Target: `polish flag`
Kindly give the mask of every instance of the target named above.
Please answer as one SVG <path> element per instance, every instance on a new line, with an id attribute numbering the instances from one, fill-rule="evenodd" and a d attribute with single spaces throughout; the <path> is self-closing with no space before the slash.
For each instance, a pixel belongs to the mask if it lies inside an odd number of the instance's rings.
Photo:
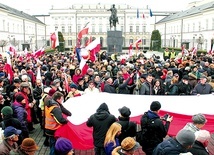
<path id="1" fill-rule="evenodd" d="M 11 54 L 11 55 L 16 56 L 16 51 L 15 47 L 14 47 L 11 45 L 10 44 L 9 50 Z"/>
<path id="2" fill-rule="evenodd" d="M 93 128 L 86 127 L 86 122 L 91 115 L 94 114 L 100 105 L 105 102 L 108 105 L 109 111 L 112 114 L 116 117 L 120 116 L 119 115 L 118 109 L 124 106 L 128 107 L 131 111 L 130 120 L 140 124 L 140 121 L 142 114 L 150 109 L 150 105 L 154 100 L 161 102 L 161 107 L 159 115 L 162 116 L 167 113 L 171 116 L 173 116 L 173 120 L 170 124 L 168 135 L 171 136 L 175 136 L 179 130 L 183 128 L 188 122 L 192 122 L 192 115 L 200 113 L 204 114 L 206 116 L 207 122 L 202 129 L 206 129 L 212 133 L 214 132 L 214 118 L 212 106 L 213 102 L 203 102 L 206 100 L 210 101 L 214 98 L 212 94 L 208 95 L 192 96 L 159 96 L 137 95 L 130 95 L 116 94 L 104 93 L 100 92 L 99 95 L 93 94 L 88 95 L 86 94 L 81 96 L 77 98 L 70 98 L 62 105 L 71 112 L 72 116 L 66 118 L 70 121 L 67 124 L 62 126 L 56 131 L 55 136 L 60 137 L 64 137 L 69 139 L 73 142 L 74 149 L 85 150 L 94 148 L 93 143 Z M 140 102 L 135 102 L 133 105 L 133 101 L 144 101 L 144 105 Z M 115 98 L 121 102 L 115 103 Z M 80 109 L 82 110 L 80 115 Z"/>
<path id="3" fill-rule="evenodd" d="M 79 32 L 77 37 L 78 37 L 79 40 L 82 40 L 80 39 L 84 36 L 82 35 L 87 35 L 88 33 L 89 28 L 87 27 L 84 28 Z"/>
<path id="4" fill-rule="evenodd" d="M 9 79 L 11 84 L 12 84 L 12 80 L 13 80 L 14 73 L 12 69 L 11 60 L 10 55 L 7 51 L 6 53 L 6 57 L 7 61 L 6 64 L 5 64 L 3 69 L 4 71 L 7 75 L 8 79 Z"/>
<path id="5" fill-rule="evenodd" d="M 131 57 L 133 52 L 133 46 L 132 48 L 133 44 L 131 43 L 129 47 L 129 57 Z"/>
<path id="6" fill-rule="evenodd" d="M 58 46 L 59 46 L 58 32 L 59 31 L 54 31 L 56 32 L 52 33 L 50 38 L 51 40 L 52 48 L 54 49 Z"/>
<path id="7" fill-rule="evenodd" d="M 93 63 L 96 59 L 96 52 L 97 54 L 100 50 L 100 38 L 97 38 L 89 44 L 85 49 L 89 50 L 90 52 L 90 56 L 89 58 Z"/>
<path id="8" fill-rule="evenodd" d="M 211 49 L 207 52 L 210 56 L 211 55 L 214 53 L 214 43 L 211 47 Z M 208 47 L 209 47 L 209 46 L 208 45 Z"/>
<path id="9" fill-rule="evenodd" d="M 142 42 L 142 39 L 141 38 L 139 39 L 135 42 L 136 49 L 138 50 L 139 49 L 138 44 Z"/>
<path id="10" fill-rule="evenodd" d="M 193 46 L 192 52 L 192 56 L 197 55 L 197 44 L 194 48 Z"/>
<path id="11" fill-rule="evenodd" d="M 43 55 L 44 55 L 45 51 L 44 48 L 40 48 L 40 49 L 34 52 L 33 54 L 34 58 L 37 58 Z"/>
<path id="12" fill-rule="evenodd" d="M 37 72 L 36 79 L 38 80 L 42 80 L 40 67 L 37 67 Z"/>
<path id="13" fill-rule="evenodd" d="M 86 62 L 88 61 L 89 57 L 89 52 L 86 48 L 82 48 L 80 52 L 81 58 L 81 59 L 79 67 L 81 69 L 82 73 L 82 75 L 85 75 L 86 74 L 89 67 Z"/>

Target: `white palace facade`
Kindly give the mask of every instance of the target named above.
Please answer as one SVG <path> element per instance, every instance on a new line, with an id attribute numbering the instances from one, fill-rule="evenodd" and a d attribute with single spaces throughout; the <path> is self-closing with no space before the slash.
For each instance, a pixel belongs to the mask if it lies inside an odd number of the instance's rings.
<path id="1" fill-rule="evenodd" d="M 65 48 L 70 49 L 76 45 L 76 40 L 78 32 L 88 23 L 89 33 L 86 37 L 100 38 L 102 47 L 107 47 L 107 33 L 110 29 L 109 23 L 109 19 L 111 12 L 106 10 L 110 9 L 112 4 L 69 4 L 64 8 L 58 8 L 52 7 L 47 15 L 36 15 L 32 16 L 0 3 L 0 46 L 2 47 L 3 42 L 7 41 L 7 42 L 15 45 L 18 49 L 22 50 L 22 44 L 30 44 L 31 50 L 45 46 L 50 47 L 50 34 L 57 30 L 63 33 L 65 43 L 64 41 Z M 179 12 L 165 11 L 157 11 L 153 10 L 153 17 L 150 17 L 150 12 L 148 6 L 139 8 L 139 18 L 137 18 L 137 8 L 124 4 L 116 4 L 117 14 L 119 21 L 116 28 L 117 30 L 122 31 L 123 41 L 123 47 L 129 47 L 129 44 L 132 43 L 141 38 L 142 40 L 141 48 L 150 46 L 150 40 L 152 31 L 156 29 L 160 31 L 162 42 L 162 47 L 169 47 L 180 48 L 183 43 L 189 46 L 190 48 L 197 45 L 197 48 L 206 50 L 209 49 L 214 37 L 214 2 L 210 0 L 202 0 L 204 1 L 191 3 L 189 8 L 184 11 Z"/>

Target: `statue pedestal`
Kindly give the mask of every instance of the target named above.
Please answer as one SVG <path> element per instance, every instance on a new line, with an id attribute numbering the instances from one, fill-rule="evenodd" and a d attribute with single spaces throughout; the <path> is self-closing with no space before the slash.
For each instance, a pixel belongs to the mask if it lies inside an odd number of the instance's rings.
<path id="1" fill-rule="evenodd" d="M 123 31 L 119 31 L 115 30 L 117 31 L 107 31 L 107 52 L 109 53 L 122 52 L 123 41 L 122 32 Z"/>

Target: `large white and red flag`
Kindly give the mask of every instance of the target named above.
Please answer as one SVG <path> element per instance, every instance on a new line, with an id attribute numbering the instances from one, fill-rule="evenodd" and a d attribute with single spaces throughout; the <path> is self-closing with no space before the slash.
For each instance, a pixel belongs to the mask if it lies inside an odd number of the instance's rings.
<path id="1" fill-rule="evenodd" d="M 16 56 L 16 50 L 14 46 L 10 45 L 9 48 L 9 52 L 10 50 L 11 55 Z"/>
<path id="2" fill-rule="evenodd" d="M 139 43 L 143 42 L 142 41 L 142 39 L 140 38 L 135 42 L 136 50 L 138 50 L 140 48 L 138 47 Z"/>
<path id="3" fill-rule="evenodd" d="M 77 37 L 79 38 L 77 39 L 81 39 L 83 36 L 88 34 L 89 27 L 86 27 L 84 28 L 79 32 Z"/>
<path id="4" fill-rule="evenodd" d="M 191 55 L 192 57 L 197 55 L 197 43 L 192 49 Z"/>
<path id="5" fill-rule="evenodd" d="M 40 49 L 34 52 L 33 55 L 34 59 L 39 57 L 45 54 L 45 52 L 44 48 L 40 48 Z"/>
<path id="6" fill-rule="evenodd" d="M 208 95 L 192 96 L 159 96 L 137 95 L 109 94 L 110 93 L 99 93 L 99 95 L 93 94 L 87 95 L 87 94 L 77 97 L 68 99 L 63 105 L 66 108 L 72 113 L 72 116 L 68 117 L 69 122 L 61 127 L 56 131 L 55 136 L 60 137 L 65 137 L 71 140 L 75 149 L 85 150 L 94 148 L 93 143 L 93 128 L 87 127 L 86 122 L 91 115 L 94 114 L 100 105 L 105 102 L 108 106 L 110 113 L 117 117 L 119 116 L 118 109 L 124 106 L 128 107 L 131 111 L 130 120 L 140 124 L 140 121 L 142 114 L 150 109 L 150 104 L 154 101 L 158 101 L 161 103 L 161 107 L 159 115 L 162 116 L 167 113 L 172 116 L 173 116 L 173 120 L 170 124 L 168 135 L 171 136 L 175 136 L 179 130 L 183 128 L 188 122 L 192 122 L 192 115 L 199 113 L 206 115 L 207 122 L 203 128 L 213 133 L 214 131 L 214 113 L 212 108 L 213 104 L 212 102 L 203 102 L 206 101 L 211 101 L 214 97 L 212 94 Z M 121 102 L 115 103 L 115 98 Z M 141 102 L 138 101 L 143 101 L 143 105 Z"/>
<path id="7" fill-rule="evenodd" d="M 88 50 L 84 48 L 82 48 L 80 52 L 80 56 L 81 58 L 79 68 L 81 69 L 82 73 L 82 75 L 85 75 L 86 74 L 89 67 L 86 62 L 87 62 L 90 56 L 89 54 L 89 50 Z"/>
<path id="8" fill-rule="evenodd" d="M 55 31 L 55 32 L 51 34 L 50 38 L 51 40 L 51 45 L 53 46 L 50 46 L 54 49 L 58 46 L 59 46 L 58 32 L 59 31 Z"/>
<path id="9" fill-rule="evenodd" d="M 14 73 L 12 69 L 11 61 L 10 54 L 9 52 L 6 52 L 6 56 L 7 62 L 5 64 L 3 68 L 4 72 L 7 74 L 7 78 L 9 79 L 11 84 L 12 84 L 12 80 L 13 80 Z"/>
<path id="10" fill-rule="evenodd" d="M 93 41 L 86 47 L 84 48 L 90 51 L 90 56 L 89 58 L 93 63 L 96 59 L 96 52 L 97 54 L 100 50 L 100 38 L 97 38 Z"/>

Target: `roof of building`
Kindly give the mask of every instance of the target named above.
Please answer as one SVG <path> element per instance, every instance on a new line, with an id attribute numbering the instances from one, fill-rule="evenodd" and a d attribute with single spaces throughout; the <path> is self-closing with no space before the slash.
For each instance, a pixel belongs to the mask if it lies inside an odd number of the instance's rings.
<path id="1" fill-rule="evenodd" d="M 170 21 L 178 19 L 182 19 L 182 18 L 197 14 L 209 9 L 214 8 L 214 1 L 198 6 L 195 6 L 187 10 L 179 12 L 175 14 L 170 15 L 162 19 L 156 23 L 156 24 Z"/>
<path id="2" fill-rule="evenodd" d="M 44 23 L 40 21 L 40 20 L 35 17 L 23 12 L 24 11 L 20 11 L 10 7 L 1 3 L 0 4 L 0 8 L 7 10 L 10 14 L 21 17 L 22 18 L 30 20 L 41 24 L 45 24 Z"/>

